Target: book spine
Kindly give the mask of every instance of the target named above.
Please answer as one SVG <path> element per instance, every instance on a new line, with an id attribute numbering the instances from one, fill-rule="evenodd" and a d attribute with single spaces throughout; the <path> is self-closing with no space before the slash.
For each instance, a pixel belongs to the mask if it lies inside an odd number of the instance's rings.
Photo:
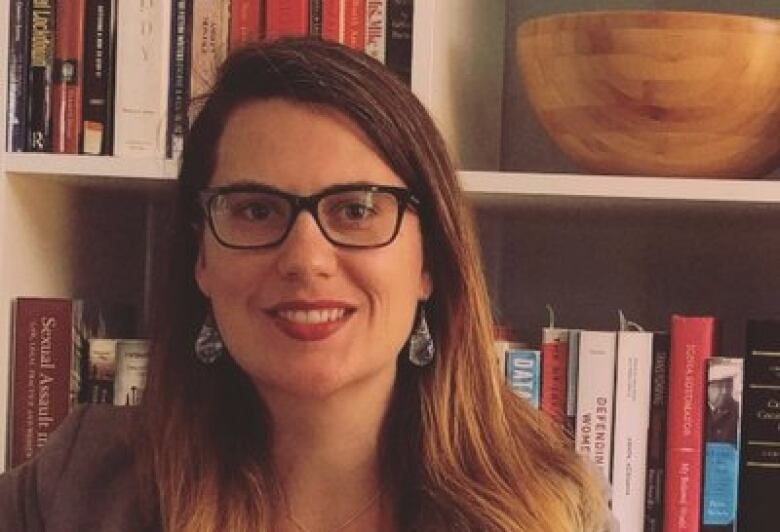
<path id="1" fill-rule="evenodd" d="M 114 388 L 114 405 L 131 406 L 140 404 L 145 389 L 149 358 L 149 342 L 145 340 L 116 340 L 116 370 Z"/>
<path id="2" fill-rule="evenodd" d="M 345 0 L 322 0 L 322 35 L 323 39 L 334 42 L 342 42 L 341 39 L 343 24 L 342 14 Z"/>
<path id="3" fill-rule="evenodd" d="M 621 530 L 632 530 L 641 531 L 644 526 L 647 449 L 651 393 L 653 333 L 634 331 L 620 331 L 617 338 L 614 433 L 613 443 L 612 488 L 612 510 Z"/>
<path id="4" fill-rule="evenodd" d="M 542 367 L 541 409 L 563 426 L 565 422 L 566 399 L 567 389 L 567 372 L 569 348 L 568 343 L 569 331 L 564 329 L 543 328 L 541 349 Z"/>
<path id="5" fill-rule="evenodd" d="M 323 38 L 323 0 L 310 0 L 309 5 L 309 36 L 316 38 Z"/>
<path id="6" fill-rule="evenodd" d="M 30 44 L 28 117 L 27 150 L 35 152 L 52 152 L 52 109 L 51 108 L 54 66 L 54 46 L 56 7 L 53 0 L 38 0 L 32 3 L 30 22 Z"/>
<path id="7" fill-rule="evenodd" d="M 700 530 L 701 483 L 703 448 L 702 428 L 704 408 L 705 362 L 714 352 L 715 320 L 711 317 L 697 317 L 673 315 L 671 321 L 671 349 L 669 375 L 669 393 L 667 455 L 667 472 L 665 480 L 664 528 L 667 532 L 696 531 Z"/>
<path id="8" fill-rule="evenodd" d="M 539 408 L 541 372 L 541 359 L 539 350 L 510 348 L 506 354 L 506 361 L 507 369 L 506 380 L 507 384 L 512 391 L 519 396 L 529 401 L 534 408 Z"/>
<path id="9" fill-rule="evenodd" d="M 12 390 L 11 468 L 32 458 L 45 444 L 51 434 L 65 418 L 70 411 L 75 392 L 72 371 L 73 360 L 72 315 L 71 301 L 64 299 L 34 298 L 20 298 L 15 301 L 14 316 L 14 380 Z"/>
<path id="10" fill-rule="evenodd" d="M 580 330 L 571 330 L 568 338 L 569 348 L 567 375 L 566 416 L 566 430 L 573 442 L 574 438 L 576 422 L 577 401 L 579 346 Z"/>
<path id="11" fill-rule="evenodd" d="M 387 0 L 367 0 L 366 8 L 365 51 L 368 55 L 383 63 L 385 62 L 386 50 L 386 20 Z"/>
<path id="12" fill-rule="evenodd" d="M 133 157 L 164 158 L 165 153 L 169 64 L 170 36 L 172 7 L 170 2 L 136 3 L 131 2 L 121 2 L 117 14 L 117 51 L 115 101 L 114 152 L 116 156 Z M 137 90 L 138 79 L 143 79 L 144 90 Z"/>
<path id="13" fill-rule="evenodd" d="M 577 404 L 577 418 L 575 430 L 575 448 L 578 453 L 591 461 L 602 474 L 605 481 L 609 482 L 611 478 L 611 453 L 614 392 L 616 333 L 612 332 L 591 331 L 583 330 L 580 334 Z"/>
<path id="14" fill-rule="evenodd" d="M 366 0 L 345 0 L 345 21 L 344 44 L 356 50 L 365 51 L 366 11 Z"/>
<path id="15" fill-rule="evenodd" d="M 277 0 L 267 2 L 266 7 L 266 37 L 271 40 L 284 36 L 304 36 L 308 34 L 309 26 L 309 0 Z"/>
<path id="16" fill-rule="evenodd" d="M 168 121 L 166 135 L 166 157 L 178 159 L 183 149 L 184 138 L 188 127 L 188 110 L 190 67 L 191 41 L 189 37 L 192 30 L 192 0 L 174 0 L 171 21 L 171 51 L 169 75 Z"/>
<path id="17" fill-rule="evenodd" d="M 387 0 L 387 14 L 386 57 L 385 64 L 401 78 L 406 84 L 411 84 L 411 67 L 413 20 L 413 0 Z"/>
<path id="18" fill-rule="evenodd" d="M 114 399 L 114 383 L 116 371 L 116 357 L 117 343 L 115 339 L 93 338 L 89 340 L 88 353 L 89 364 L 88 377 L 88 402 L 113 404 Z"/>
<path id="19" fill-rule="evenodd" d="M 84 30 L 84 66 L 81 138 L 81 152 L 85 154 L 98 155 L 111 155 L 113 151 L 113 76 L 115 32 L 115 0 L 87 0 Z"/>
<path id="20" fill-rule="evenodd" d="M 193 0 L 192 40 L 191 45 L 190 94 L 191 100 L 198 101 L 208 94 L 216 78 L 218 67 L 226 59 L 228 46 L 227 35 L 228 21 L 224 10 L 226 6 L 218 0 Z M 190 107 L 190 122 L 197 114 L 196 107 Z"/>
<path id="21" fill-rule="evenodd" d="M 232 0 L 230 7 L 230 17 L 229 50 L 231 51 L 251 42 L 257 42 L 260 37 L 260 18 L 261 0 Z"/>
<path id="22" fill-rule="evenodd" d="M 647 454 L 647 471 L 645 505 L 645 517 L 644 532 L 663 532 L 663 499 L 666 457 L 667 412 L 668 392 L 668 372 L 670 341 L 669 334 L 656 332 L 653 336 L 653 359 L 650 412 Z"/>
<path id="23" fill-rule="evenodd" d="M 80 134 L 82 114 L 82 92 L 85 6 L 85 0 L 71 0 L 67 2 L 58 1 L 56 14 L 57 26 L 55 34 L 55 67 L 52 97 L 53 123 L 52 141 L 53 145 L 52 151 L 56 153 L 78 154 L 80 145 Z"/>
<path id="24" fill-rule="evenodd" d="M 30 37 L 30 23 L 31 5 L 29 1 L 23 0 L 12 0 L 10 7 L 9 22 L 9 50 L 7 116 L 7 151 L 12 152 L 24 152 L 26 148 L 27 114 L 27 97 Z"/>
<path id="25" fill-rule="evenodd" d="M 747 325 L 746 337 L 747 343 L 744 378 L 740 476 L 739 483 L 738 526 L 739 531 L 768 532 L 777 530 L 777 491 L 780 481 L 780 320 L 750 320 Z"/>
<path id="26" fill-rule="evenodd" d="M 702 532 L 718 532 L 726 530 L 735 531 L 736 521 L 738 487 L 740 424 L 740 410 L 743 379 L 743 360 L 738 358 L 712 357 L 707 362 L 707 404 L 705 422 L 704 472 L 702 506 Z"/>

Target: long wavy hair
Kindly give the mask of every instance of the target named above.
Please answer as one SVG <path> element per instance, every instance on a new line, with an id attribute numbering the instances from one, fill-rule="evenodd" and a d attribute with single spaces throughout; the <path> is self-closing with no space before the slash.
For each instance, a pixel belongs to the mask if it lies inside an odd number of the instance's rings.
<path id="1" fill-rule="evenodd" d="M 209 305 L 198 289 L 193 276 L 203 224 L 195 197 L 210 182 L 218 143 L 228 116 L 244 103 L 273 97 L 325 106 L 343 113 L 365 132 L 390 167 L 421 200 L 420 214 L 425 264 L 435 286 L 428 307 L 429 326 L 438 350 L 434 363 L 418 369 L 399 353 L 397 379 L 380 438 L 381 479 L 395 497 L 397 520 L 402 530 L 471 531 L 596 531 L 603 525 L 605 504 L 596 482 L 560 430 L 525 402 L 508 391 L 496 369 L 490 308 L 469 211 L 444 143 L 431 118 L 406 85 L 376 61 L 339 45 L 308 39 L 288 39 L 246 47 L 228 57 L 187 136 L 176 193 L 172 230 L 166 246 L 170 257 L 153 319 L 156 329 L 148 387 L 141 410 L 144 429 L 137 462 L 147 496 L 145 507 L 170 531 L 272 531 L 283 497 L 270 457 L 273 429 L 271 416 L 247 376 L 229 356 L 207 367 L 195 359 L 192 347 Z"/>

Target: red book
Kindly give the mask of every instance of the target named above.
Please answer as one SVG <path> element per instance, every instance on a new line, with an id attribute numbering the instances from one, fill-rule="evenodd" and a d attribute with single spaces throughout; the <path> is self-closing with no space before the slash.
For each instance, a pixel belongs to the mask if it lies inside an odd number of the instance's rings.
<path id="1" fill-rule="evenodd" d="M 345 26 L 343 43 L 351 48 L 362 51 L 365 51 L 366 15 L 366 0 L 345 0 L 345 11 L 344 24 Z"/>
<path id="2" fill-rule="evenodd" d="M 706 381 L 706 360 L 716 354 L 716 320 L 712 316 L 698 317 L 673 315 L 671 319 L 671 343 L 669 371 L 666 472 L 664 503 L 664 530 L 668 532 L 698 532 L 700 528 L 701 487 L 703 454 L 703 421 Z"/>
<path id="3" fill-rule="evenodd" d="M 79 153 L 79 137 L 82 114 L 82 83 L 83 73 L 82 62 L 84 46 L 83 38 L 86 0 L 71 0 L 67 2 L 57 2 L 56 9 L 55 56 L 55 70 L 52 95 L 53 133 L 53 153 Z"/>
<path id="4" fill-rule="evenodd" d="M 569 345 L 568 341 L 569 335 L 569 329 L 544 328 L 541 348 L 542 370 L 541 409 L 563 426 L 565 422 L 565 418 L 567 394 L 567 380 Z"/>
<path id="5" fill-rule="evenodd" d="M 266 38 L 273 40 L 283 36 L 304 36 L 308 34 L 309 24 L 309 0 L 275 0 L 266 2 Z"/>
<path id="6" fill-rule="evenodd" d="M 322 39 L 334 42 L 342 42 L 343 23 L 343 19 L 345 0 L 322 0 Z"/>
<path id="7" fill-rule="evenodd" d="M 261 15 L 264 9 L 263 0 L 232 0 L 230 7 L 230 19 L 229 48 L 231 51 L 244 45 L 251 42 L 256 42 L 262 38 Z"/>
<path id="8" fill-rule="evenodd" d="M 74 353 L 73 322 L 73 306 L 71 300 L 46 298 L 19 298 L 15 303 L 13 375 L 11 405 L 12 413 L 10 455 L 11 468 L 32 458 L 47 441 L 50 435 L 68 414 L 76 400 L 80 378 L 80 361 Z"/>

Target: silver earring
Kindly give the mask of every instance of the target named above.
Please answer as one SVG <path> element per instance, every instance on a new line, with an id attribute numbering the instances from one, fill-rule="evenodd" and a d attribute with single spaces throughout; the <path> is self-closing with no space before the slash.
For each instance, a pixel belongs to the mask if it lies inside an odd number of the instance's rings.
<path id="1" fill-rule="evenodd" d="M 416 366 L 421 367 L 428 365 L 433 361 L 436 351 L 433 339 L 431 335 L 425 315 L 425 309 L 422 302 L 419 307 L 418 320 L 409 340 L 409 349 L 408 356 L 410 361 Z"/>
<path id="2" fill-rule="evenodd" d="M 212 364 L 219 358 L 225 354 L 226 350 L 222 339 L 211 312 L 209 312 L 200 330 L 197 338 L 195 342 L 195 357 L 202 363 L 206 365 Z"/>

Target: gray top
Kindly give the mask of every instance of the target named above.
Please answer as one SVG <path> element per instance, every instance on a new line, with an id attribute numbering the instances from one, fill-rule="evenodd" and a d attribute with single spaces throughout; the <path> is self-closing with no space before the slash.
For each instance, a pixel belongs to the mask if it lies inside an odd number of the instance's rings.
<path id="1" fill-rule="evenodd" d="M 135 532 L 159 530 L 143 526 L 138 503 L 138 487 L 133 466 L 133 453 L 128 440 L 128 428 L 132 428 L 137 411 L 131 407 L 116 407 L 105 405 L 86 405 L 73 412 L 52 436 L 44 448 L 30 461 L 0 476 L 0 532 L 126 532 Z"/>

